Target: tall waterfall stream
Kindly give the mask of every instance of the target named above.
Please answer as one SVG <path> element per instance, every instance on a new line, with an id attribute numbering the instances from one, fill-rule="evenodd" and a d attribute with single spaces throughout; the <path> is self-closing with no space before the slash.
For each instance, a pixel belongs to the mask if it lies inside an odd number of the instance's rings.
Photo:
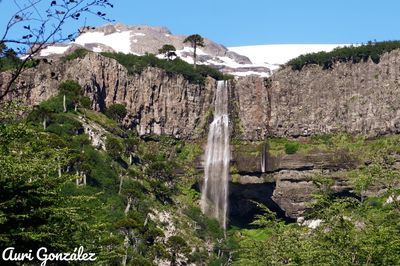
<path id="1" fill-rule="evenodd" d="M 230 152 L 229 124 L 228 109 L 228 91 L 225 81 L 218 81 L 215 99 L 215 104 L 214 119 L 210 126 L 205 156 L 205 177 L 202 191 L 201 208 L 204 214 L 214 217 L 218 220 L 220 224 L 225 230 L 227 225 L 228 193 L 229 172 Z"/>

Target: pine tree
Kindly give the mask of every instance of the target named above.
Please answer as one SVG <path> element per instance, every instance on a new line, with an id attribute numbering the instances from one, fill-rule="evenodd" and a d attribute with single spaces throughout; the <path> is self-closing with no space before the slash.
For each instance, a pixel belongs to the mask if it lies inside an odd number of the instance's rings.
<path id="1" fill-rule="evenodd" d="M 202 38 L 199 34 L 193 34 L 184 39 L 183 43 L 190 43 L 192 47 L 194 50 L 193 54 L 194 66 L 196 69 L 196 63 L 197 57 L 196 50 L 197 52 L 197 47 L 204 47 L 205 45 L 204 40 L 203 36 Z"/>
<path id="2" fill-rule="evenodd" d="M 175 52 L 176 50 L 176 48 L 172 45 L 168 44 L 164 44 L 163 47 L 158 50 L 159 54 L 164 54 L 164 58 L 165 57 L 169 60 L 171 60 L 173 56 L 177 56 Z"/>

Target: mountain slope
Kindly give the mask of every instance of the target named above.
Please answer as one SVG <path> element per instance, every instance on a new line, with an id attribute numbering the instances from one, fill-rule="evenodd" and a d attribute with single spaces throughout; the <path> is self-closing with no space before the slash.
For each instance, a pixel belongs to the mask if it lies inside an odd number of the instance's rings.
<path id="1" fill-rule="evenodd" d="M 128 26 L 120 24 L 110 24 L 94 28 L 85 28 L 74 42 L 49 46 L 41 51 L 41 56 L 48 56 L 67 53 L 78 47 L 82 47 L 95 52 L 119 52 L 127 54 L 143 55 L 147 53 L 158 54 L 158 50 L 165 44 L 171 44 L 177 48 L 176 54 L 182 59 L 189 63 L 193 63 L 193 48 L 188 44 L 183 43 L 186 36 L 173 35 L 169 30 L 163 27 L 141 26 Z M 250 60 L 246 57 L 230 51 L 225 47 L 210 40 L 205 37 L 205 46 L 197 49 L 197 59 L 198 63 L 212 66 L 226 73 L 238 72 L 252 70 L 263 73 L 269 73 L 269 68 L 261 67 L 254 68 Z"/>
<path id="2" fill-rule="evenodd" d="M 49 46 L 41 51 L 41 56 L 48 56 L 67 53 L 78 47 L 82 47 L 95 52 L 118 52 L 128 54 L 143 55 L 147 53 L 158 54 L 158 49 L 165 44 L 171 44 L 175 46 L 177 56 L 189 63 L 193 63 L 193 48 L 183 42 L 186 36 L 174 35 L 165 27 L 146 26 L 146 25 L 127 26 L 122 24 L 109 24 L 95 28 L 86 27 L 74 42 Z M 271 70 L 274 70 L 289 60 L 302 54 L 311 53 L 322 51 L 330 51 L 339 46 L 343 46 L 343 44 L 296 44 L 274 45 L 263 45 L 232 47 L 228 48 L 209 39 L 205 38 L 205 46 L 197 49 L 197 59 L 198 63 L 212 66 L 225 73 L 229 73 L 238 76 L 256 75 L 266 77 L 271 75 Z"/>

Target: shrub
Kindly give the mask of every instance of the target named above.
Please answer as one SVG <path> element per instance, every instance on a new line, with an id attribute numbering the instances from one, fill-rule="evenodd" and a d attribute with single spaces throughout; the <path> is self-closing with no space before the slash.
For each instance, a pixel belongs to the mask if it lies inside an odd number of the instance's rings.
<path id="1" fill-rule="evenodd" d="M 80 99 L 80 103 L 83 108 L 90 109 L 92 104 L 91 101 L 91 99 L 90 98 L 86 96 L 82 96 Z"/>
<path id="2" fill-rule="evenodd" d="M 75 81 L 70 80 L 66 80 L 59 85 L 59 89 L 60 93 L 61 94 L 73 97 L 77 97 L 81 95 L 82 93 L 82 89 L 80 85 Z"/>
<path id="3" fill-rule="evenodd" d="M 107 117 L 108 117 L 117 121 L 120 121 L 126 116 L 127 112 L 126 108 L 124 105 L 120 104 L 113 104 L 107 108 L 105 113 Z"/>
<path id="4" fill-rule="evenodd" d="M 71 53 L 61 58 L 65 62 L 77 59 L 78 58 L 83 58 L 87 55 L 89 51 L 83 48 L 78 48 Z"/>
<path id="5" fill-rule="evenodd" d="M 123 151 L 123 147 L 121 143 L 117 138 L 110 136 L 108 136 L 106 140 L 106 149 L 108 153 L 112 158 L 116 159 L 120 158 L 121 155 Z"/>
<path id="6" fill-rule="evenodd" d="M 285 144 L 285 153 L 288 154 L 294 154 L 299 150 L 300 146 L 300 144 L 296 142 L 290 142 Z"/>
<path id="7" fill-rule="evenodd" d="M 69 136 L 77 134 L 78 132 L 82 127 L 81 123 L 63 114 L 57 114 L 52 116 L 54 117 L 51 119 L 51 123 L 47 129 L 47 131 L 54 133 L 58 135 L 64 135 Z"/>
<path id="8" fill-rule="evenodd" d="M 40 102 L 40 107 L 47 110 L 52 113 L 59 113 L 63 112 L 63 97 L 62 95 L 58 95 L 58 96 L 53 97 L 41 103 Z M 66 100 L 66 104 L 68 109 L 72 108 L 73 107 L 73 103 L 67 96 Z"/>

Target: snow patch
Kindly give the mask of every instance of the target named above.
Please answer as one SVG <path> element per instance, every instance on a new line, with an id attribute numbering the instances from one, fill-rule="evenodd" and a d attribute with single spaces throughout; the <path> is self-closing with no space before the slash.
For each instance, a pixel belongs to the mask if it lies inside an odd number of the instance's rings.
<path id="1" fill-rule="evenodd" d="M 229 73 L 229 74 L 240 77 L 248 76 L 252 75 L 256 75 L 262 77 L 269 77 L 270 75 L 268 73 L 264 72 L 248 71 L 244 71 L 246 72 L 233 72 Z"/>
<path id="2" fill-rule="evenodd" d="M 247 56 L 255 65 L 272 66 L 272 70 L 276 69 L 281 65 L 286 63 L 290 60 L 299 56 L 303 54 L 319 52 L 323 51 L 328 52 L 338 47 L 343 47 L 349 44 L 279 44 L 277 45 L 261 45 L 249 46 L 229 47 L 228 49 L 241 55 Z"/>
<path id="3" fill-rule="evenodd" d="M 138 36 L 146 36 L 146 34 L 142 33 L 134 33 L 131 35 Z"/>
<path id="4" fill-rule="evenodd" d="M 192 54 L 194 53 L 194 48 L 185 46 L 182 50 L 177 50 L 177 52 L 182 53 L 184 52 Z M 196 55 L 209 55 L 202 50 L 203 49 L 198 48 L 196 50 Z"/>
<path id="5" fill-rule="evenodd" d="M 112 48 L 117 52 L 126 53 L 126 54 L 131 53 L 130 42 L 130 32 L 126 31 L 122 32 L 117 32 L 110 34 L 106 35 L 102 32 L 89 32 L 82 34 L 76 39 L 74 43 L 84 46 L 91 43 L 100 43 L 108 46 Z"/>
<path id="6" fill-rule="evenodd" d="M 102 51 L 102 49 L 98 47 L 94 47 L 93 50 L 94 52 L 101 53 Z"/>
<path id="7" fill-rule="evenodd" d="M 70 46 L 69 45 L 67 46 L 49 46 L 44 49 L 41 50 L 40 55 L 41 56 L 48 56 L 54 54 L 63 54 L 67 51 Z"/>

